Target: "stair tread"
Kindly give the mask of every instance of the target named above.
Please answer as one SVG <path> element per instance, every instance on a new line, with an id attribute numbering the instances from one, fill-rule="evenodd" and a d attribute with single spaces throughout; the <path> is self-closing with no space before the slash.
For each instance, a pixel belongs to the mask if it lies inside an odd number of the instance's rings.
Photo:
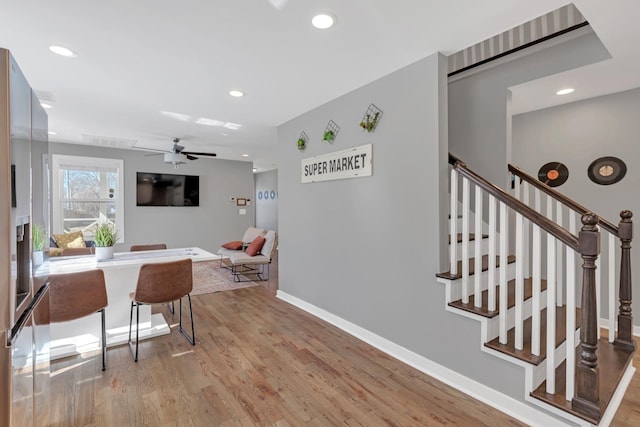
<path id="1" fill-rule="evenodd" d="M 457 243 L 462 243 L 462 239 L 463 235 L 462 233 L 457 233 Z M 469 233 L 469 241 L 475 241 L 475 234 L 473 233 Z M 489 236 L 486 234 L 482 234 L 482 239 L 487 239 Z M 451 235 L 449 235 L 449 245 L 451 242 Z"/>
<path id="2" fill-rule="evenodd" d="M 530 317 L 524 321 L 523 338 L 523 350 L 515 350 L 515 327 L 507 331 L 507 344 L 501 344 L 498 337 L 485 344 L 486 348 L 487 347 L 537 366 L 546 359 L 546 333 L 547 307 L 541 311 L 540 327 L 541 331 L 540 340 L 540 355 L 533 355 L 531 347 L 532 325 L 532 318 Z M 556 307 L 556 348 L 566 340 L 566 306 Z M 576 307 L 576 319 L 580 319 L 580 309 Z"/>
<path id="3" fill-rule="evenodd" d="M 611 343 L 605 338 L 601 338 L 598 342 L 597 352 L 599 375 L 599 392 L 601 413 L 604 413 L 612 398 L 614 393 L 626 370 L 633 358 L 633 351 L 618 347 Z M 566 363 L 562 362 L 555 371 L 555 384 L 556 394 L 550 394 L 546 393 L 546 380 L 535 390 L 531 392 L 531 396 L 562 410 L 572 414 L 596 425 L 599 423 L 600 419 L 595 419 L 577 410 L 573 409 L 571 401 L 567 401 L 565 397 L 566 385 Z M 581 345 L 576 346 L 576 366 L 580 356 Z"/>
<path id="4" fill-rule="evenodd" d="M 453 280 L 458 279 L 462 277 L 462 261 L 458 261 L 458 274 L 454 275 L 449 271 L 437 274 L 436 277 L 448 279 Z M 469 274 L 473 276 L 475 269 L 475 259 L 470 257 L 469 262 Z M 488 270 L 488 255 L 483 255 L 482 260 L 482 271 Z M 507 260 L 508 264 L 515 263 L 515 256 L 509 255 Z M 496 256 L 496 267 L 499 267 L 500 262 L 499 260 L 499 256 Z"/>
<path id="5" fill-rule="evenodd" d="M 488 307 L 488 290 L 482 291 L 482 307 L 475 307 L 475 295 L 470 295 L 468 304 L 463 303 L 461 299 L 450 303 L 449 306 L 453 307 L 485 317 L 490 318 L 496 317 L 499 313 L 499 303 L 500 299 L 499 290 L 497 287 L 496 292 L 496 310 L 490 311 Z M 515 279 L 513 279 L 508 281 L 507 302 L 507 307 L 511 308 L 515 306 Z M 528 278 L 524 280 L 524 299 L 525 301 L 532 297 L 532 279 Z M 543 279 L 541 281 L 541 292 L 547 289 L 547 281 Z"/>

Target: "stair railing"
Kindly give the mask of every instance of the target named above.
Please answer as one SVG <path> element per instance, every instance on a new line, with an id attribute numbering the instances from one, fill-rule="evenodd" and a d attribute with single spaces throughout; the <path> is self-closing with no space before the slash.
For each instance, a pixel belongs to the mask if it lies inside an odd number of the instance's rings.
<path id="1" fill-rule="evenodd" d="M 607 310 L 608 316 L 608 341 L 628 350 L 635 350 L 635 344 L 632 337 L 633 327 L 631 307 L 632 295 L 632 289 L 630 253 L 633 234 L 632 213 L 624 209 L 620 214 L 620 224 L 616 226 L 601 216 L 596 215 L 598 224 L 606 236 L 602 238 L 608 242 L 605 248 L 607 264 L 607 270 L 600 269 L 600 275 L 596 275 L 596 307 L 597 313 L 601 312 L 600 307 L 601 283 L 607 283 L 608 305 Z M 550 206 L 556 205 L 556 219 L 560 226 L 565 210 L 570 219 L 570 232 L 575 232 L 575 215 L 581 216 L 589 212 L 587 208 L 528 174 L 516 166 L 509 164 L 507 169 L 515 176 L 520 178 L 523 188 L 519 193 L 523 194 L 528 193 L 528 186 L 533 187 L 536 194 L 537 208 L 539 212 L 540 191 L 547 195 L 547 212 Z M 616 239 L 620 240 L 620 250 L 619 263 L 620 267 L 619 290 L 619 307 L 617 315 L 615 306 L 616 298 L 615 276 L 616 256 L 615 244 Z M 598 323 L 597 332 L 599 338 L 600 332 L 600 319 L 598 315 Z M 528 200 L 524 199 L 523 203 L 528 204 Z M 616 334 L 616 319 L 618 326 Z M 596 268 L 600 267 L 597 261 Z M 548 216 L 553 217 L 552 212 Z"/>
<path id="2" fill-rule="evenodd" d="M 551 394 L 555 393 L 555 369 L 564 357 L 566 366 L 566 398 L 577 409 L 600 416 L 597 355 L 597 327 L 598 321 L 595 270 L 600 248 L 599 217 L 585 210 L 581 215 L 582 227 L 577 236 L 554 221 L 551 215 L 545 216 L 469 169 L 460 159 L 450 154 L 451 174 L 451 211 L 450 232 L 452 244 L 457 236 L 458 200 L 462 203 L 462 252 L 459 260 L 454 244 L 451 245 L 450 274 L 457 275 L 460 262 L 462 303 L 468 304 L 472 293 L 475 307 L 482 307 L 482 291 L 487 288 L 487 306 L 489 311 L 496 311 L 496 299 L 499 304 L 499 342 L 506 345 L 508 327 L 513 324 L 515 331 L 515 349 L 523 350 L 525 312 L 524 299 L 524 284 L 525 266 L 529 266 L 529 255 L 525 253 L 525 240 L 528 248 L 528 224 L 525 232 L 525 221 L 530 222 L 533 231 L 531 244 L 532 292 L 531 316 L 532 320 L 531 347 L 533 354 L 539 355 L 541 350 L 541 313 L 546 305 L 546 391 Z M 556 298 L 559 293 L 556 289 L 556 251 L 557 241 L 566 249 L 567 265 L 574 265 L 575 254 L 579 253 L 583 260 L 583 268 L 580 334 L 581 349 L 577 368 L 575 358 L 576 303 L 574 268 L 567 268 L 566 337 L 565 343 L 556 349 Z M 508 301 L 507 271 L 509 247 L 508 235 L 510 218 L 515 213 L 515 304 L 512 317 L 507 313 Z M 482 233 L 483 201 L 486 195 L 488 200 L 489 241 L 486 283 L 482 277 L 482 254 L 480 244 Z M 470 286 L 469 225 L 471 184 L 474 188 L 474 230 L 476 237 L 474 244 L 474 280 L 473 293 Z M 542 238 L 544 234 L 547 244 L 547 288 L 545 293 L 541 288 Z M 627 215 L 622 229 L 629 247 L 631 238 L 631 216 Z M 620 315 L 631 320 L 629 288 L 628 302 L 624 293 L 625 303 Z M 496 258 L 499 258 L 499 277 L 496 281 Z M 459 198 L 458 179 L 462 180 L 462 193 Z M 626 265 L 628 271 L 621 274 L 630 277 L 630 265 Z M 496 245 L 500 253 L 496 257 Z M 622 259 L 629 258 L 628 252 Z"/>

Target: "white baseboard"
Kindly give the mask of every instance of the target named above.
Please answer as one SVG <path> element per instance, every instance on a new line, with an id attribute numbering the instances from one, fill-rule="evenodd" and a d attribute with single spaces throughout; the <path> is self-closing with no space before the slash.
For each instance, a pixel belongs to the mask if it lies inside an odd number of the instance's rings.
<path id="1" fill-rule="evenodd" d="M 566 423 L 561 420 L 491 388 L 432 361 L 348 321 L 278 289 L 276 297 L 293 305 L 327 322 L 382 351 L 404 363 L 455 388 L 468 395 L 490 406 L 531 426 L 558 427 L 566 427 Z"/>
<path id="2" fill-rule="evenodd" d="M 640 337 L 640 326 L 633 325 L 633 335 L 637 337 Z M 600 326 L 603 327 L 607 327 L 608 329 L 609 321 L 609 320 L 605 318 L 600 318 Z M 616 326 L 615 327 L 617 332 L 617 320 L 616 322 Z"/>

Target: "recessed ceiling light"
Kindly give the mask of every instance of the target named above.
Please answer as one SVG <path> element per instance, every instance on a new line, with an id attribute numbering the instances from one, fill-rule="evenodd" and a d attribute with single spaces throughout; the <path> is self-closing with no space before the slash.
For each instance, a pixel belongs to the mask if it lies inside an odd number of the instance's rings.
<path id="1" fill-rule="evenodd" d="M 240 97 L 244 96 L 244 93 L 242 91 L 238 90 L 230 90 L 229 93 L 230 96 L 235 97 Z"/>
<path id="2" fill-rule="evenodd" d="M 249 157 L 249 154 L 242 154 L 242 157 Z"/>
<path id="3" fill-rule="evenodd" d="M 50 51 L 61 56 L 72 58 L 70 57 L 76 57 L 76 54 L 70 49 L 62 46 L 54 45 L 53 45 L 49 47 Z"/>
<path id="4" fill-rule="evenodd" d="M 51 109 L 53 107 L 49 104 L 41 102 L 40 104 L 43 108 L 47 109 Z"/>
<path id="5" fill-rule="evenodd" d="M 557 95 L 564 95 L 569 94 L 575 91 L 574 90 L 573 88 L 564 88 L 566 89 L 562 89 L 556 92 Z"/>
<path id="6" fill-rule="evenodd" d="M 48 131 L 48 134 L 51 135 L 57 135 L 57 132 L 52 131 Z"/>
<path id="7" fill-rule="evenodd" d="M 312 25 L 319 29 L 327 29 L 333 26 L 335 22 L 336 18 L 332 14 L 326 13 L 322 13 L 315 15 L 312 19 Z"/>

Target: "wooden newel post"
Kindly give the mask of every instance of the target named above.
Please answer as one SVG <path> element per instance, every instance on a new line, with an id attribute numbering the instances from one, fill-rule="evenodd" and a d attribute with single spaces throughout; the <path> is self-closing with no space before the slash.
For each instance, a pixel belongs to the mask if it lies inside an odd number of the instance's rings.
<path id="1" fill-rule="evenodd" d="M 631 258 L 630 253 L 633 234 L 632 211 L 625 210 L 620 213 L 621 219 L 618 230 L 621 243 L 621 255 L 620 278 L 619 295 L 618 330 L 614 345 L 633 351 L 635 350 L 635 343 L 632 336 L 633 323 L 632 318 L 632 290 L 631 267 Z"/>
<path id="2" fill-rule="evenodd" d="M 578 246 L 583 260 L 583 277 L 581 303 L 580 344 L 580 353 L 576 369 L 576 392 L 572 402 L 573 409 L 582 411 L 595 419 L 599 419 L 602 415 L 599 396 L 599 371 L 596 352 L 597 348 L 597 321 L 598 317 L 596 299 L 595 262 L 600 252 L 600 234 L 596 226 L 598 219 L 592 212 L 583 215 L 581 219 L 583 226 L 579 234 L 579 242 Z"/>

